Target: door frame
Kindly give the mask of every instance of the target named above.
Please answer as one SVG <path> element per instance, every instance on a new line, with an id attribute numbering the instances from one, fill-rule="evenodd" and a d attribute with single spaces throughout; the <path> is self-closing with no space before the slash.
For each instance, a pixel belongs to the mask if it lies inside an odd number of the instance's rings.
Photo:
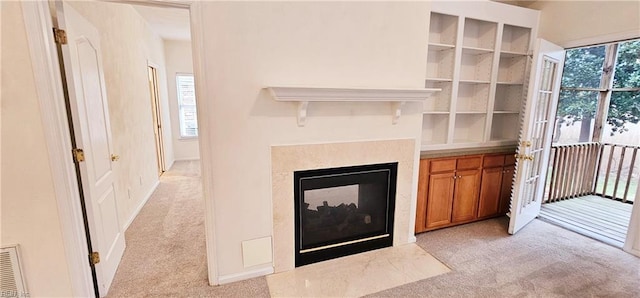
<path id="1" fill-rule="evenodd" d="M 50 9 L 48 1 L 22 1 L 21 5 L 25 26 L 45 138 L 59 217 L 64 251 L 69 272 L 73 296 L 90 297 L 94 295 L 94 286 L 88 261 L 88 252 L 77 181 L 75 169 L 71 154 L 72 149 L 57 49 L 51 32 L 53 27 Z M 210 195 L 212 187 L 211 179 L 213 167 L 211 150 L 212 142 L 209 131 L 209 118 L 204 115 L 209 109 L 207 101 L 201 101 L 198 120 L 201 133 L 199 138 L 201 158 L 205 212 L 205 231 L 209 285 L 219 285 L 219 277 L 216 259 L 216 236 L 214 222 L 215 207 Z M 204 86 L 196 89 L 196 97 L 201 98 L 208 98 L 208 91 L 206 87 L 207 78 L 203 48 L 204 29 L 202 25 L 202 4 L 196 0 L 192 2 L 155 0 L 144 3 L 136 1 L 116 0 L 111 2 L 130 4 L 143 4 L 171 8 L 190 9 L 190 15 L 194 72 L 197 86 Z"/>
<path id="2" fill-rule="evenodd" d="M 158 132 L 156 136 L 155 131 L 156 127 L 154 127 L 154 137 L 156 144 L 157 165 L 159 166 L 158 173 L 159 178 L 167 169 L 165 152 L 164 137 L 164 127 L 162 102 L 161 103 L 159 92 L 159 77 L 158 72 L 160 68 L 158 64 L 151 62 L 153 61 L 147 60 L 147 72 L 150 68 L 154 70 L 154 89 L 151 100 L 152 101 L 153 125 L 157 126 Z"/>

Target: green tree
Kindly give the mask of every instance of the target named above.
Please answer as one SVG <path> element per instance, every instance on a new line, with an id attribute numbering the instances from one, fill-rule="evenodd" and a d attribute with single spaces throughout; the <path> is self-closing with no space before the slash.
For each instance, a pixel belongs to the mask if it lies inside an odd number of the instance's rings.
<path id="1" fill-rule="evenodd" d="M 581 127 L 579 141 L 584 142 L 590 139 L 591 122 L 597 111 L 598 91 L 582 91 L 574 90 L 570 88 L 599 88 L 605 55 L 605 46 L 592 47 L 568 50 L 566 56 L 562 84 L 557 113 L 558 129 L 563 125 L 572 125 L 576 122 L 581 121 Z M 626 123 L 638 123 L 640 114 L 640 91 L 618 91 L 613 92 L 608 114 L 607 123 L 611 125 L 611 134 L 627 132 Z M 626 42 L 620 43 L 614 78 L 614 88 L 640 88 L 640 40 Z M 559 131 L 556 131 L 555 142 L 559 137 Z"/>

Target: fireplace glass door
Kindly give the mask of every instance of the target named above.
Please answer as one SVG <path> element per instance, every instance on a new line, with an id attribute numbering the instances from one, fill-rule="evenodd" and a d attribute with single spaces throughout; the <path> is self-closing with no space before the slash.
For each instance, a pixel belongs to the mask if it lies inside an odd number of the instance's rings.
<path id="1" fill-rule="evenodd" d="M 397 163 L 380 164 L 295 172 L 296 244 L 296 266 L 392 245 L 393 223 L 393 214 L 395 202 Z"/>

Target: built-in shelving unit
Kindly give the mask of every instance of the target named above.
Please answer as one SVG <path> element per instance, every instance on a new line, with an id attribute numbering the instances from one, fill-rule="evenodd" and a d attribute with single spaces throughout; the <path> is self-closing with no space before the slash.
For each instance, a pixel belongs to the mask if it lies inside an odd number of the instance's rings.
<path id="1" fill-rule="evenodd" d="M 528 72 L 528 68 L 532 39 L 535 35 L 538 19 L 538 12 L 494 3 L 470 3 L 463 8 L 450 3 L 439 2 L 432 4 L 427 51 L 427 65 L 425 81 L 425 88 L 435 88 L 443 90 L 424 103 L 422 143 L 422 150 L 511 145 L 516 144 L 519 130 L 520 118 Z M 503 11 L 505 16 L 498 17 Z"/>

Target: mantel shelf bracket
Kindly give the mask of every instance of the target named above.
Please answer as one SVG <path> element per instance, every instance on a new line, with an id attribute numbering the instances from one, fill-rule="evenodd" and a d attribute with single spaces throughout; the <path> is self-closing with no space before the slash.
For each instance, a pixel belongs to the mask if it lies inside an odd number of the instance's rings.
<path id="1" fill-rule="evenodd" d="M 393 114 L 392 123 L 393 125 L 397 124 L 401 115 L 402 108 L 405 104 L 406 102 L 404 101 L 400 101 L 402 102 L 392 102 L 392 116 Z"/>
<path id="2" fill-rule="evenodd" d="M 298 103 L 297 118 L 297 123 L 299 127 L 304 127 L 306 123 L 308 104 L 310 103 L 307 101 L 302 101 Z"/>

